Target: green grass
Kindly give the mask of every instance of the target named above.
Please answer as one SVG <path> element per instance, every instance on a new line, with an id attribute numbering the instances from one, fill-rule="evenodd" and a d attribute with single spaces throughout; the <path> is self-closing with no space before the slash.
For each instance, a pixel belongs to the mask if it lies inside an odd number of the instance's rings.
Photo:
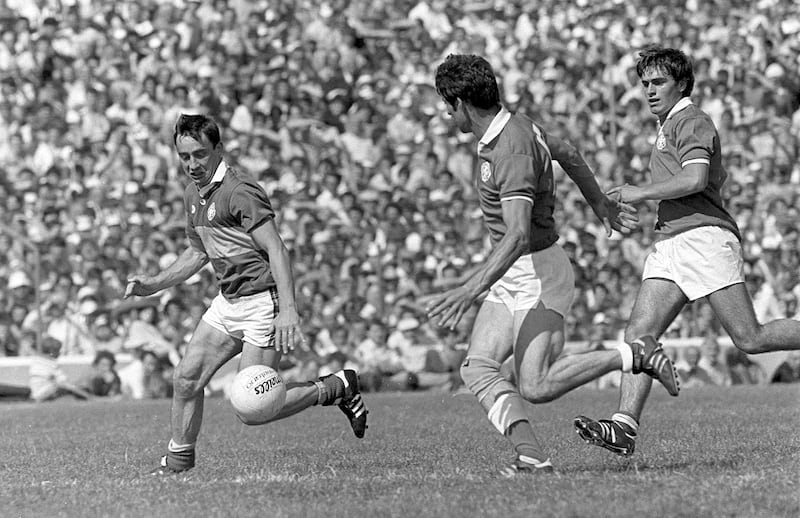
<path id="1" fill-rule="evenodd" d="M 532 420 L 558 471 L 554 476 L 519 477 L 508 481 L 496 474 L 512 457 L 507 443 L 490 426 L 472 397 L 435 394 L 367 394 L 371 422 L 365 440 L 355 440 L 338 409 L 316 407 L 282 422 L 260 427 L 246 427 L 237 421 L 223 399 L 208 399 L 205 422 L 198 447 L 198 467 L 185 475 L 157 479 L 144 474 L 155 465 L 167 441 L 169 401 L 97 403 L 65 401 L 35 406 L 27 403 L 2 405 L 0 425 L 0 516 L 236 516 L 305 517 L 405 516 L 420 517 L 465 516 L 745 516 L 749 517 L 800 516 L 800 386 L 715 388 L 686 390 L 677 399 L 655 386 L 635 455 L 628 461 L 580 441 L 570 425 L 574 415 L 606 416 L 616 407 L 616 391 L 579 390 L 554 403 L 529 407 Z"/>

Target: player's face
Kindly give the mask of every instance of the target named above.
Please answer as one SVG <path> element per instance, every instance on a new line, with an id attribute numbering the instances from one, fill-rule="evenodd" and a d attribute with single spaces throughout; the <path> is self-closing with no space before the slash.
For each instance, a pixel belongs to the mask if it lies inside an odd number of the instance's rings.
<path id="1" fill-rule="evenodd" d="M 199 186 L 203 186 L 209 183 L 222 159 L 222 144 L 218 143 L 215 147 L 211 144 L 206 136 L 202 135 L 201 140 L 199 141 L 189 136 L 183 135 L 178 135 L 176 142 L 176 148 L 181 165 L 187 175 Z"/>
<path id="2" fill-rule="evenodd" d="M 645 97 L 651 112 L 663 121 L 671 109 L 682 97 L 682 91 L 686 84 L 676 82 L 675 79 L 664 70 L 659 68 L 651 68 L 645 70 L 641 78 L 641 83 L 644 89 Z"/>
<path id="3" fill-rule="evenodd" d="M 456 100 L 456 104 L 452 105 L 442 98 L 442 101 L 446 108 L 447 113 L 450 117 L 453 123 L 461 132 L 466 133 L 471 132 L 471 127 L 468 116 L 466 112 L 464 103 L 459 99 Z"/>

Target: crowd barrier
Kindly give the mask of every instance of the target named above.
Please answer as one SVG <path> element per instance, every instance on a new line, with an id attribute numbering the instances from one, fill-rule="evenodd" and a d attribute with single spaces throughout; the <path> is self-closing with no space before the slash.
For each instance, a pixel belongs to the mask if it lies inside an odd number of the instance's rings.
<path id="1" fill-rule="evenodd" d="M 28 387 L 28 369 L 31 357 L 0 357 L 0 386 L 15 388 Z M 93 356 L 89 355 L 62 356 L 56 360 L 70 381 L 77 381 L 83 378 L 90 372 Z M 766 374 L 766 379 L 770 379 L 779 364 L 785 360 L 789 352 L 781 351 L 751 356 L 751 358 L 763 368 Z M 703 338 L 684 338 L 680 339 L 662 339 L 664 347 L 672 347 L 680 349 L 690 346 L 700 346 Z M 212 379 L 211 386 L 218 385 L 237 369 L 238 356 L 223 366 Z M 587 342 L 568 342 L 565 346 L 563 354 L 577 353 L 587 348 Z M 125 353 L 115 354 L 117 361 L 117 371 L 123 368 L 135 360 L 132 354 Z M 730 338 L 725 337 L 718 340 L 723 352 L 732 345 Z M 610 344 L 613 340 L 609 340 L 605 343 Z"/>

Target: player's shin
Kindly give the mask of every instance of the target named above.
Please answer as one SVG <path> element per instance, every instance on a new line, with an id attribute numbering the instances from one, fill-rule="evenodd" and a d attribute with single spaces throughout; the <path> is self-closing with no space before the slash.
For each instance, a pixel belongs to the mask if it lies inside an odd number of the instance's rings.
<path id="1" fill-rule="evenodd" d="M 471 355 L 466 358 L 461 368 L 461 375 L 466 387 L 474 394 L 487 413 L 488 419 L 497 430 L 509 439 L 518 455 L 530 459 L 532 463 L 543 462 L 546 458 L 540 447 L 527 417 L 524 401 L 514 385 L 503 377 L 500 373 L 500 363 L 486 357 Z"/>

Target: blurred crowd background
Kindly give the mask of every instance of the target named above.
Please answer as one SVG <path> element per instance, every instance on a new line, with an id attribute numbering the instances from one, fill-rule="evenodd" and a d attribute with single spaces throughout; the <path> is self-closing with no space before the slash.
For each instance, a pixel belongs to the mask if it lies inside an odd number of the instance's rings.
<path id="1" fill-rule="evenodd" d="M 347 363 L 375 376 L 374 387 L 452 387 L 471 321 L 468 317 L 456 331 L 442 331 L 425 320 L 416 301 L 421 295 L 445 288 L 490 252 L 472 184 L 476 168 L 474 138 L 451 129 L 432 85 L 434 69 L 449 52 L 476 53 L 488 58 L 500 79 L 504 105 L 532 116 L 547 131 L 573 142 L 593 168 L 603 189 L 627 182 L 644 182 L 657 125 L 644 103 L 634 67 L 638 49 L 652 42 L 683 49 L 695 60 L 694 102 L 710 114 L 719 130 L 728 178 L 724 193 L 743 234 L 749 286 L 760 319 L 800 318 L 800 236 L 797 225 L 800 178 L 800 24 L 796 2 L 788 0 L 604 0 L 497 0 L 477 3 L 393 0 L 116 0 L 0 0 L 0 356 L 41 355 L 58 343 L 56 356 L 135 353 L 139 372 L 168 373 L 217 288 L 210 268 L 154 298 L 121 302 L 127 276 L 139 272 L 153 273 L 169 264 L 185 246 L 182 175 L 172 145 L 172 129 L 178 113 L 209 113 L 221 124 L 226 161 L 256 177 L 270 195 L 282 234 L 292 254 L 297 293 L 310 347 L 284 360 L 288 377 L 308 378 Z M 557 167 L 560 241 L 574 262 L 579 292 L 567 321 L 568 340 L 596 347 L 618 338 L 633 303 L 645 254 L 653 241 L 654 206 L 640 205 L 641 229 L 627 237 L 606 237 L 574 185 Z M 717 339 L 723 331 L 703 301 L 687 306 L 667 336 Z"/>

